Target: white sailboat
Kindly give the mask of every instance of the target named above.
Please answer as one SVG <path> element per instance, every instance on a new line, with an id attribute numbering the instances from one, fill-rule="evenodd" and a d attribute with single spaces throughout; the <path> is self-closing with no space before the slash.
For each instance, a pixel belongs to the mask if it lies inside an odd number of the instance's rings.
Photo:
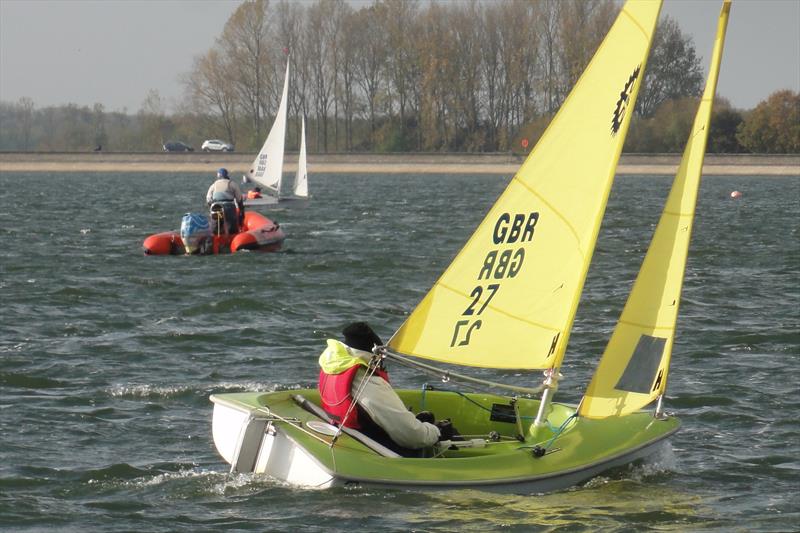
<path id="1" fill-rule="evenodd" d="M 440 442 L 431 455 L 419 458 L 401 457 L 354 430 L 334 427 L 335 420 L 321 409 L 317 389 L 213 395 L 213 439 L 220 454 L 235 471 L 265 473 L 294 485 L 318 488 L 353 485 L 425 488 L 484 488 L 513 492 L 549 491 L 578 483 L 613 467 L 646 457 L 681 426 L 676 418 L 663 412 L 662 406 L 693 217 L 731 0 L 724 0 L 705 91 L 674 183 L 650 246 L 621 317 L 579 406 L 552 401 L 565 351 L 620 154 L 640 85 L 661 4 L 661 0 L 629 0 L 586 70 L 533 151 L 454 260 L 385 346 L 375 348 L 374 366 L 386 358 L 455 380 L 468 377 L 435 369 L 418 358 L 471 367 L 546 371 L 541 400 L 528 397 L 534 389 L 491 383 L 515 391 L 513 396 L 445 390 L 397 390 L 403 402 L 414 412 L 429 410 L 451 419 L 467 440 Z M 655 401 L 655 411 L 641 410 Z"/>
<path id="2" fill-rule="evenodd" d="M 296 199 L 308 199 L 308 179 L 307 160 L 306 149 L 305 126 L 304 116 L 301 121 L 301 142 L 298 163 L 295 179 L 293 192 Z"/>
<path id="3" fill-rule="evenodd" d="M 254 183 L 261 188 L 262 198 L 249 198 L 245 200 L 245 205 L 249 206 L 274 204 L 288 198 L 281 196 L 281 184 L 283 180 L 283 160 L 286 141 L 286 132 L 289 86 L 289 62 L 286 61 L 286 76 L 283 81 L 283 90 L 274 122 L 261 149 L 243 179 L 244 183 Z M 295 195 L 304 198 L 308 196 L 308 187 L 305 166 L 305 118 L 303 124 L 303 133 L 301 141 L 301 153 L 303 172 L 302 177 L 305 194 L 300 196 L 297 192 L 297 177 L 295 181 Z M 298 162 L 298 177 L 301 166 Z"/>

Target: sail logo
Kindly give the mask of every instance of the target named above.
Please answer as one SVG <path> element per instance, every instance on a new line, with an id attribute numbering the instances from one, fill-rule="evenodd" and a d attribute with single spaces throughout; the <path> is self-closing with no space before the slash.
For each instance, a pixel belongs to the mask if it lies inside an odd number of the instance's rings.
<path id="1" fill-rule="evenodd" d="M 611 129 L 612 131 L 612 137 L 616 135 L 621 127 L 623 121 L 628 109 L 630 103 L 633 90 L 635 83 L 639 77 L 641 70 L 641 63 L 634 70 L 626 82 L 623 89 L 620 93 L 619 99 L 616 103 L 616 107 L 612 117 Z"/>

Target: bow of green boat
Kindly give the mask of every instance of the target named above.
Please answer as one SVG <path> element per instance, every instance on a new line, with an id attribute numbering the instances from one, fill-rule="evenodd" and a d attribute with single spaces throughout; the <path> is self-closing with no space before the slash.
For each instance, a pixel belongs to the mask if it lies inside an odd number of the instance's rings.
<path id="1" fill-rule="evenodd" d="M 429 450 L 425 458 L 406 458 L 385 454 L 368 439 L 355 432 L 336 435 L 335 430 L 295 398 L 303 398 L 312 405 L 320 405 L 317 390 L 298 390 L 268 393 L 241 393 L 214 395 L 213 437 L 219 452 L 232 466 L 232 470 L 262 473 L 299 485 L 324 487 L 353 483 L 384 486 L 428 486 L 439 487 L 532 485 L 532 490 L 550 490 L 568 486 L 613 467 L 650 454 L 656 444 L 678 430 L 679 421 L 672 417 L 659 419 L 646 412 L 603 421 L 575 417 L 575 406 L 551 403 L 546 424 L 537 430 L 533 425 L 540 401 L 522 398 L 517 399 L 489 394 L 468 394 L 448 391 L 402 390 L 398 393 L 412 411 L 430 410 L 441 418 L 450 418 L 464 440 Z"/>

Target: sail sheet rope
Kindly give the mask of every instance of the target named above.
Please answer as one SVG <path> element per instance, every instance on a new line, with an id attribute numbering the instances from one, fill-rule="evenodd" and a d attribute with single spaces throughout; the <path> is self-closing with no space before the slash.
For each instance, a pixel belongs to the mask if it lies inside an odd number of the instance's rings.
<path id="1" fill-rule="evenodd" d="M 404 366 L 416 369 L 439 378 L 444 382 L 448 382 L 452 379 L 461 382 L 463 385 L 472 387 L 475 390 L 480 390 L 475 385 L 479 385 L 509 390 L 528 395 L 538 395 L 544 390 L 545 386 L 543 385 L 534 388 L 511 385 L 473 377 L 443 369 L 417 361 L 390 350 L 386 346 L 376 347 L 375 352 L 377 356 L 388 358 Z"/>

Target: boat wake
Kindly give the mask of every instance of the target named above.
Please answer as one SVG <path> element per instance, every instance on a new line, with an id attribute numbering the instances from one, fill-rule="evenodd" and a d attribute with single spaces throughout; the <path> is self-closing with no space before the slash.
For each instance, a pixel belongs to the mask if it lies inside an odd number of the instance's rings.
<path id="1" fill-rule="evenodd" d="M 582 488 L 587 489 L 596 488 L 610 483 L 625 482 L 631 481 L 637 483 L 644 483 L 655 477 L 660 477 L 677 471 L 677 460 L 670 441 L 663 441 L 659 447 L 653 454 L 641 461 L 629 464 L 612 470 L 602 475 L 594 477 L 585 483 Z M 576 487 L 569 490 L 578 490 Z"/>
<path id="2" fill-rule="evenodd" d="M 243 381 L 241 382 L 223 382 L 210 384 L 206 387 L 199 388 L 195 386 L 179 385 L 134 384 L 116 385 L 106 391 L 109 396 L 117 398 L 144 399 L 166 398 L 171 399 L 198 395 L 202 396 L 204 401 L 208 394 L 212 392 L 236 392 L 240 391 L 271 392 L 303 388 L 301 384 L 289 385 L 255 381 Z"/>

